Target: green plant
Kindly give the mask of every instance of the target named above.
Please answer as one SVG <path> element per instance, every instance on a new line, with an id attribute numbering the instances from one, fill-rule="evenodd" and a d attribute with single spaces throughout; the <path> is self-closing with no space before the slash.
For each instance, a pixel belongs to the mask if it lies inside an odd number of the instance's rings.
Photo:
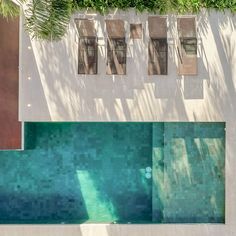
<path id="1" fill-rule="evenodd" d="M 229 9 L 233 12 L 236 12 L 236 1 L 234 0 L 202 0 L 202 3 L 204 7 L 209 8 L 213 8 L 218 10 L 222 10 Z"/>
<path id="2" fill-rule="evenodd" d="M 197 13 L 200 9 L 202 5 L 202 4 L 201 0 L 177 0 L 176 3 L 176 8 L 178 13 L 184 13 L 188 12 Z"/>
<path id="3" fill-rule="evenodd" d="M 230 9 L 232 12 L 236 12 L 236 0 L 28 0 L 27 6 L 25 12 L 25 28 L 32 36 L 40 39 L 51 40 L 58 40 L 64 36 L 67 30 L 67 28 L 71 15 L 76 11 L 86 9 L 93 10 L 105 15 L 109 9 L 120 9 L 125 10 L 131 8 L 133 8 L 139 12 L 147 11 L 148 12 L 163 14 L 171 12 L 184 14 L 185 13 L 197 13 L 202 8 L 212 8 L 218 10 Z M 13 17 L 19 14 L 19 8 L 10 0 L 0 0 L 0 15 Z M 18 0 L 21 2 L 25 0 Z"/>
<path id="4" fill-rule="evenodd" d="M 72 12 L 73 1 L 68 0 L 33 0 L 27 4 L 27 9 L 25 13 L 26 18 L 25 25 L 26 29 L 33 37 L 42 39 L 53 40 L 57 40 L 64 36 L 66 32 L 67 28 Z"/>
<path id="5" fill-rule="evenodd" d="M 2 15 L 4 17 L 10 17 L 10 18 L 18 16 L 20 11 L 19 6 L 18 6 L 10 0 L 0 0 L 0 15 Z"/>

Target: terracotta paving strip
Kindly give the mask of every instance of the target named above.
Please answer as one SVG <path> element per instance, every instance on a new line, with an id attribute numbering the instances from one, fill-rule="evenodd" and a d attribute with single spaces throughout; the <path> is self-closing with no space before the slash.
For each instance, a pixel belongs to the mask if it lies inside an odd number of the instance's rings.
<path id="1" fill-rule="evenodd" d="M 11 20 L 9 19 L 7 20 L 0 17 L 0 82 L 0 122 L 1 126 L 0 131 L 0 150 L 5 149 L 21 149 L 21 124 L 18 120 L 18 86 L 19 78 L 18 74 L 19 54 L 19 19 Z"/>

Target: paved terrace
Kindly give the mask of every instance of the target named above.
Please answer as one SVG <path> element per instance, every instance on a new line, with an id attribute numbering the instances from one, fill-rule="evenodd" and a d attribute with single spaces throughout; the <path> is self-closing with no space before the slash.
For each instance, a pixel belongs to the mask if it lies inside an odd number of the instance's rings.
<path id="1" fill-rule="evenodd" d="M 94 14 L 87 15 L 89 19 L 94 19 L 98 35 L 98 75 L 78 75 L 78 35 L 74 19 L 72 19 L 67 36 L 58 42 L 42 42 L 30 39 L 22 29 L 21 34 L 21 40 L 20 109 L 20 120 L 25 121 L 169 121 L 196 121 L 212 121 L 225 120 L 225 116 L 232 112 L 235 105 L 235 87 L 236 79 L 235 66 L 236 48 L 235 35 L 236 16 L 220 13 L 213 13 L 209 14 L 205 12 L 197 16 L 198 62 L 198 76 L 178 76 L 177 69 L 178 64 L 177 51 L 177 17 L 170 14 L 167 18 L 168 30 L 167 34 L 168 44 L 168 75 L 148 75 L 148 45 L 149 37 L 147 21 L 149 14 L 136 15 L 133 11 L 110 14 L 106 17 Z M 107 33 L 105 29 L 105 18 L 123 19 L 125 23 L 127 47 L 127 75 L 106 75 L 106 67 Z M 129 24 L 141 22 L 143 26 L 144 32 L 143 39 L 137 39 L 133 40 L 129 38 Z M 74 18 L 86 17 L 82 14 L 76 14 Z"/>
<path id="2" fill-rule="evenodd" d="M 19 41 L 19 19 L 13 21 L 0 18 L 0 83 L 0 121 L 1 125 L 0 138 L 0 149 L 21 149 L 21 125 L 18 121 L 18 75 Z"/>

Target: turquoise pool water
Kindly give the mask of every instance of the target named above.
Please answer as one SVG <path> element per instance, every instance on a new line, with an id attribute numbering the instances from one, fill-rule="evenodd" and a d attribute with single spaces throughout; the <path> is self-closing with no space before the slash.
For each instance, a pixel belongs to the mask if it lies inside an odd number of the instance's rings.
<path id="1" fill-rule="evenodd" d="M 224 223 L 224 200 L 225 127 L 225 123 L 25 123 L 25 151 L 0 151 L 0 223 L 83 223 L 87 222 L 140 223 Z"/>

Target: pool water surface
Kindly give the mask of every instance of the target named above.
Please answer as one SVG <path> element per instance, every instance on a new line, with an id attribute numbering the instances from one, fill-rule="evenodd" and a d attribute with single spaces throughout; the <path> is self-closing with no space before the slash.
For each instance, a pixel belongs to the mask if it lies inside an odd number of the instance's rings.
<path id="1" fill-rule="evenodd" d="M 176 122 L 164 123 L 25 123 L 25 151 L 0 151 L 0 223 L 103 223 L 224 223 L 225 190 L 224 181 L 225 149 L 225 123 L 206 123 Z"/>

